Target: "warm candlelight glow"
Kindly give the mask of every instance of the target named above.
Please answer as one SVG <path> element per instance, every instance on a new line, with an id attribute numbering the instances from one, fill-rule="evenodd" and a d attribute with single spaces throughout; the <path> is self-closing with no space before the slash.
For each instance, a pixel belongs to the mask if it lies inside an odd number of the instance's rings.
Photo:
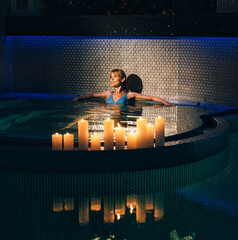
<path id="1" fill-rule="evenodd" d="M 163 146 L 164 146 L 165 130 L 165 118 L 160 116 L 159 116 L 155 118 L 155 134 L 156 132 L 155 137 L 156 147 Z"/>
<path id="2" fill-rule="evenodd" d="M 137 147 L 137 133 L 136 133 L 133 131 L 131 131 L 131 132 L 127 134 L 127 149 L 136 149 Z"/>
<path id="3" fill-rule="evenodd" d="M 149 123 L 147 126 L 146 133 L 146 147 L 150 148 L 154 147 L 154 126 Z"/>
<path id="4" fill-rule="evenodd" d="M 120 218 L 120 214 L 118 212 L 117 216 L 117 220 L 121 219 Z"/>
<path id="5" fill-rule="evenodd" d="M 88 121 L 83 119 L 80 121 L 78 121 L 78 140 L 79 150 L 88 150 Z"/>
<path id="6" fill-rule="evenodd" d="M 115 128 L 115 142 L 116 150 L 124 150 L 125 146 L 125 128 L 121 127 L 119 123 L 118 122 L 118 127 Z"/>
<path id="7" fill-rule="evenodd" d="M 137 129 L 138 133 L 137 138 L 137 147 L 140 148 L 145 148 L 146 146 L 146 139 L 145 139 L 147 127 L 147 120 L 142 118 L 143 117 L 141 117 L 137 119 Z"/>
<path id="8" fill-rule="evenodd" d="M 95 132 L 92 136 L 91 134 L 91 150 L 100 150 L 101 144 L 101 135 L 96 133 Z"/>
<path id="9" fill-rule="evenodd" d="M 112 120 L 109 118 L 106 119 L 108 120 L 104 120 L 104 150 L 113 150 L 114 144 L 114 120 Z"/>
<path id="10" fill-rule="evenodd" d="M 56 133 L 52 135 L 52 150 L 62 150 L 62 134 Z"/>
<path id="11" fill-rule="evenodd" d="M 72 134 L 67 133 L 63 135 L 64 143 L 64 150 L 74 150 L 74 135 Z"/>
<path id="12" fill-rule="evenodd" d="M 130 212 L 132 215 L 133 211 L 133 206 L 131 204 L 130 208 Z"/>

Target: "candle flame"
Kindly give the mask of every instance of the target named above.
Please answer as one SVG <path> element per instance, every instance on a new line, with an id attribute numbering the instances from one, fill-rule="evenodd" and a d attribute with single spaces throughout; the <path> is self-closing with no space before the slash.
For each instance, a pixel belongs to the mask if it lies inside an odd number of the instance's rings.
<path id="1" fill-rule="evenodd" d="M 150 127 L 151 125 L 149 122 L 148 126 Z"/>
<path id="2" fill-rule="evenodd" d="M 54 133 L 56 134 L 57 137 L 58 135 L 58 133 Z"/>
<path id="3" fill-rule="evenodd" d="M 107 121 L 110 121 L 110 118 L 107 118 Z"/>
<path id="4" fill-rule="evenodd" d="M 132 215 L 133 211 L 133 206 L 131 204 L 130 208 L 130 212 Z"/>
<path id="5" fill-rule="evenodd" d="M 84 119 L 81 119 L 82 122 L 84 122 Z"/>
<path id="6" fill-rule="evenodd" d="M 117 123 L 118 127 L 120 128 L 121 127 L 119 123 Z"/>
<path id="7" fill-rule="evenodd" d="M 117 220 L 121 219 L 120 218 L 120 214 L 118 212 L 117 216 Z"/>
<path id="8" fill-rule="evenodd" d="M 66 134 L 67 135 L 69 135 L 68 131 Z"/>
<path id="9" fill-rule="evenodd" d="M 98 135 L 96 134 L 98 133 L 94 132 L 94 136 Z"/>

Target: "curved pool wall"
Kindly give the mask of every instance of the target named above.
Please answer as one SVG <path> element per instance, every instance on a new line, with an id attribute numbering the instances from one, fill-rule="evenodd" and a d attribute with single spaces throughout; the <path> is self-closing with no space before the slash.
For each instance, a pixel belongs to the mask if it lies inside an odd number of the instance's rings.
<path id="1" fill-rule="evenodd" d="M 167 99 L 178 99 L 223 105 L 238 106 L 237 87 L 237 37 L 112 37 L 53 36 L 6 36 L 3 41 L 2 52 L 3 72 L 2 70 L 1 92 L 55 93 L 66 94 L 80 94 L 103 91 L 110 88 L 109 83 L 109 72 L 115 68 L 123 68 L 127 74 L 136 74 L 142 79 L 144 86 L 143 94 L 158 95 Z"/>

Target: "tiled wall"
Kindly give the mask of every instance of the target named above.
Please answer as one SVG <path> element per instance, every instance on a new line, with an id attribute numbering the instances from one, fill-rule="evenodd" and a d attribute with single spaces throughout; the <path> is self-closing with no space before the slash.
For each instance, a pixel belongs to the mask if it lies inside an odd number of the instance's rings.
<path id="1" fill-rule="evenodd" d="M 236 106 L 234 105 L 238 105 L 237 95 L 237 38 L 215 38 L 211 37 L 207 38 L 203 37 L 195 38 L 178 38 L 174 39 L 170 38 L 143 39 L 133 38 L 94 38 L 72 37 L 44 37 L 8 37 L 7 44 L 12 47 L 12 58 L 14 85 L 14 91 L 25 92 L 57 93 L 72 94 L 83 94 L 89 92 L 103 91 L 109 89 L 109 74 L 111 69 L 118 68 L 123 68 L 128 75 L 132 73 L 136 74 L 142 79 L 144 86 L 143 94 L 147 94 L 158 95 L 167 99 L 181 99 Z"/>

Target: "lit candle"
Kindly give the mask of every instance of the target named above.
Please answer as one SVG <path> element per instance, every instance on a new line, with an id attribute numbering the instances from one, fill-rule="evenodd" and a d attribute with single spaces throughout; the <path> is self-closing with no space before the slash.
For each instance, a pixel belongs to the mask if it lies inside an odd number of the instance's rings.
<path id="1" fill-rule="evenodd" d="M 74 150 L 74 135 L 72 134 L 67 133 L 63 135 L 64 143 L 64 150 Z"/>
<path id="2" fill-rule="evenodd" d="M 115 127 L 115 142 L 116 150 L 123 150 L 125 147 L 125 128 L 120 126 L 119 122 L 118 124 L 118 127 Z"/>
<path id="3" fill-rule="evenodd" d="M 108 118 L 106 119 L 108 120 L 104 120 L 104 150 L 113 150 L 114 144 L 114 120 L 112 120 Z"/>
<path id="4" fill-rule="evenodd" d="M 141 116 L 138 120 L 137 118 L 137 129 L 138 133 L 137 140 L 137 147 L 140 148 L 144 148 L 146 147 L 146 143 L 145 139 L 147 126 L 147 120 L 142 118 Z"/>
<path id="5" fill-rule="evenodd" d="M 146 145 L 149 149 L 150 148 L 154 147 L 154 126 L 149 123 L 147 126 L 146 133 Z"/>
<path id="6" fill-rule="evenodd" d="M 155 139 L 156 145 L 157 147 L 162 146 L 164 146 L 165 136 L 164 131 L 165 133 L 165 119 L 166 118 L 162 117 L 159 116 L 155 118 L 155 123 L 156 141 Z"/>
<path id="7" fill-rule="evenodd" d="M 62 134 L 56 133 L 52 135 L 52 150 L 62 150 Z"/>
<path id="8" fill-rule="evenodd" d="M 83 120 L 79 121 L 78 122 L 78 138 L 79 150 L 88 150 L 88 122 L 89 121 L 81 119 Z"/>
<path id="9" fill-rule="evenodd" d="M 137 147 L 137 133 L 136 133 L 133 131 L 131 131 L 131 132 L 127 134 L 127 149 L 136 149 Z"/>
<path id="10" fill-rule="evenodd" d="M 92 136 L 91 134 L 91 150 L 100 150 L 101 144 L 101 135 L 96 133 L 95 132 Z"/>

